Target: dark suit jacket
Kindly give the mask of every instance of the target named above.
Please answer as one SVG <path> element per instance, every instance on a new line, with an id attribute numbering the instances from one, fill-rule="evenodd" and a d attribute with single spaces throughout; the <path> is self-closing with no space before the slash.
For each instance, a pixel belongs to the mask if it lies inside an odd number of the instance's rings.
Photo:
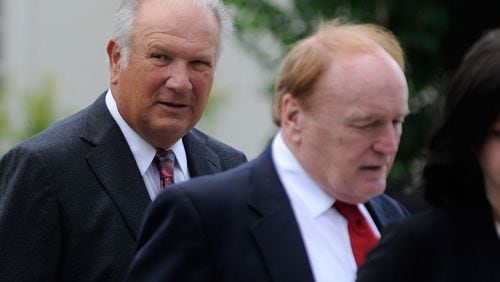
<path id="1" fill-rule="evenodd" d="M 383 234 L 379 245 L 368 256 L 365 265 L 358 270 L 358 282 L 373 281 L 382 282 L 401 281 L 410 282 L 414 281 L 429 282 L 437 281 L 442 282 L 476 282 L 487 281 L 496 282 L 500 281 L 500 240 L 495 230 L 493 218 L 488 203 L 464 205 L 460 207 L 433 211 L 410 218 L 400 223 L 388 226 Z"/>
<path id="2" fill-rule="evenodd" d="M 0 162 L 0 281 L 122 281 L 134 252 L 143 214 L 150 201 L 147 191 L 132 154 L 119 128 L 106 108 L 103 94 L 91 106 L 53 126 L 39 135 L 19 145 L 5 155 Z M 193 130 L 183 138 L 191 177 L 224 171 L 247 160 L 244 154 L 207 136 L 197 130 Z"/>
<path id="3" fill-rule="evenodd" d="M 174 186 L 155 200 L 146 213 L 138 246 L 139 248 L 131 267 L 128 281 L 199 281 L 250 281 L 254 282 L 277 281 L 289 282 L 298 281 L 302 282 L 313 281 L 313 276 L 304 245 L 292 208 L 272 162 L 270 148 L 258 158 L 233 170 L 211 177 L 202 177 Z M 381 196 L 370 201 L 367 205 L 379 228 L 383 228 L 389 221 L 407 215 L 406 210 L 387 196 Z"/>

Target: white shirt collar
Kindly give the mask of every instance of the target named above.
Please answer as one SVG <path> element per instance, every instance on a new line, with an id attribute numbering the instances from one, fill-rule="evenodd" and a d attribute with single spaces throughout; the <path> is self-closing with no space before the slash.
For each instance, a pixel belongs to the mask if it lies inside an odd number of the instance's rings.
<path id="1" fill-rule="evenodd" d="M 292 193 L 303 202 L 304 206 L 309 210 L 313 218 L 317 218 L 329 210 L 333 206 L 335 199 L 324 191 L 306 172 L 285 143 L 280 132 L 275 137 L 272 144 L 272 155 L 279 177 L 282 182 L 286 192 L 289 197 L 293 197 Z M 361 212 L 368 221 L 377 236 L 380 237 L 379 231 L 364 204 L 356 204 Z"/>
<path id="2" fill-rule="evenodd" d="M 181 138 L 177 142 L 172 145 L 170 149 L 174 152 L 176 160 L 176 165 L 180 170 L 181 174 L 182 172 L 183 178 L 181 179 L 185 180 L 189 179 L 188 169 L 186 152 Z M 178 175 L 176 179 L 179 179 Z"/>
<path id="3" fill-rule="evenodd" d="M 287 194 L 294 193 L 300 198 L 313 217 L 316 218 L 323 214 L 331 208 L 335 200 L 328 194 L 309 176 L 289 149 L 285 143 L 280 132 L 275 137 L 272 144 L 272 156 L 279 176 L 287 193 Z"/>
<path id="4" fill-rule="evenodd" d="M 143 176 L 151 164 L 157 150 L 149 144 L 128 125 L 122 117 L 118 110 L 115 100 L 111 93 L 111 90 L 107 90 L 105 99 L 107 107 L 115 121 L 116 121 L 122 132 L 126 140 L 138 166 L 141 175 Z M 185 149 L 181 138 L 170 148 L 174 151 L 176 158 L 176 162 L 186 179 L 188 178 L 187 174 L 188 170 L 187 165 L 187 159 Z"/>

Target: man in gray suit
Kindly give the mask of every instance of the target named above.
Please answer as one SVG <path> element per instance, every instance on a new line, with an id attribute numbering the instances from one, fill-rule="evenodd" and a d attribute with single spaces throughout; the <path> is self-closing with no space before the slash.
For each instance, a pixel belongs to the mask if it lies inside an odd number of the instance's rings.
<path id="1" fill-rule="evenodd" d="M 180 182 L 196 176 L 216 173 L 236 166 L 246 161 L 244 154 L 212 138 L 193 128 L 204 111 L 211 88 L 222 35 L 230 29 L 231 21 L 226 9 L 219 0 L 124 0 L 114 19 L 113 35 L 107 46 L 110 65 L 110 89 L 104 93 L 89 107 L 58 123 L 8 152 L 0 161 L 0 281 L 119 281 L 123 279 L 134 252 L 143 213 L 150 202 L 161 191 L 160 172 L 154 160 L 157 150 L 170 150 L 175 156 L 173 175 L 174 182 Z"/>

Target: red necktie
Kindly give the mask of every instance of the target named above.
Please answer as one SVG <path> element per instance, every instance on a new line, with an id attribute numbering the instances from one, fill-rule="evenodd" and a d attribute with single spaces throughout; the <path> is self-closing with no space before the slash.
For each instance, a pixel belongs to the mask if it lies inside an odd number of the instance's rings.
<path id="1" fill-rule="evenodd" d="M 158 150 L 155 157 L 155 161 L 158 167 L 160 174 L 160 190 L 164 190 L 170 184 L 174 183 L 174 173 L 175 155 L 172 150 Z"/>
<path id="2" fill-rule="evenodd" d="M 364 262 L 366 254 L 378 243 L 378 239 L 369 225 L 367 221 L 360 211 L 356 205 L 349 204 L 339 201 L 334 202 L 334 206 L 342 216 L 346 218 L 348 222 L 348 230 L 350 238 L 351 246 L 356 263 L 359 268 Z"/>

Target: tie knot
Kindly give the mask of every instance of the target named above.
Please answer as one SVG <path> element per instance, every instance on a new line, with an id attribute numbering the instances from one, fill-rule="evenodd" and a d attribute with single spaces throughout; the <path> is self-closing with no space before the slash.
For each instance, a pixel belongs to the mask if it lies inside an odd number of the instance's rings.
<path id="1" fill-rule="evenodd" d="M 157 150 L 155 158 L 155 163 L 157 164 L 160 174 L 160 188 L 163 189 L 174 182 L 174 175 L 175 155 L 172 150 Z"/>
<path id="2" fill-rule="evenodd" d="M 359 209 L 356 205 L 350 204 L 336 200 L 333 206 L 335 207 L 340 214 L 346 218 L 348 222 L 355 222 L 361 220 L 364 218 Z"/>
<path id="3" fill-rule="evenodd" d="M 173 151 L 171 150 L 157 150 L 156 157 L 158 162 L 175 162 L 175 155 Z"/>

